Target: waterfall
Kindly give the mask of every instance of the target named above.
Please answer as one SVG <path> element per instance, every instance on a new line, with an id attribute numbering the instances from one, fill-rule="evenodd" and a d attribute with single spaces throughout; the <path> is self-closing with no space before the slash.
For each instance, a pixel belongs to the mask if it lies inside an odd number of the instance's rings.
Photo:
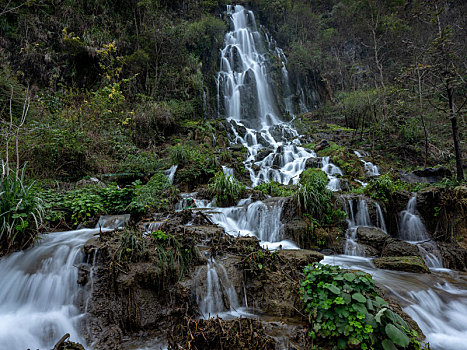
<path id="1" fill-rule="evenodd" d="M 79 329 L 84 320 L 84 316 L 75 305 L 76 300 L 82 287 L 77 283 L 78 275 L 77 265 L 83 262 L 84 257 L 81 247 L 100 229 L 87 229 L 74 231 L 52 233 L 42 236 L 41 242 L 36 246 L 25 251 L 14 253 L 0 260 L 0 326 L 0 349 L 50 349 L 66 333 L 71 333 L 71 340 L 85 344 L 79 334 Z"/>
<path id="2" fill-rule="evenodd" d="M 360 152 L 356 151 L 353 151 L 364 165 L 365 172 L 367 176 L 373 177 L 375 176 L 379 176 L 380 174 L 377 166 L 370 162 L 365 161 L 363 158 L 364 157 Z"/>
<path id="3" fill-rule="evenodd" d="M 354 206 L 354 202 L 351 198 L 345 203 L 344 208 L 348 217 L 347 221 L 348 223 L 348 228 L 346 232 L 346 241 L 344 249 L 345 255 L 356 256 L 363 256 L 364 252 L 358 244 L 356 235 L 358 227 L 362 226 L 371 227 L 376 227 L 387 233 L 383 214 L 381 208 L 378 203 L 374 202 L 376 213 L 376 225 L 373 225 L 370 216 L 367 201 L 361 197 Z M 355 205 L 356 210 L 353 209 Z"/>
<path id="4" fill-rule="evenodd" d="M 164 170 L 164 174 L 167 178 L 170 184 L 173 184 L 175 175 L 178 167 L 178 165 L 172 165 L 171 168 L 165 171 Z"/>
<path id="5" fill-rule="evenodd" d="M 399 238 L 415 244 L 418 246 L 420 253 L 426 264 L 430 268 L 443 268 L 442 258 L 438 249 L 436 242 L 432 241 L 428 235 L 425 226 L 416 211 L 416 204 L 417 206 L 416 196 L 412 196 L 407 205 L 406 209 L 399 214 Z"/>
<path id="6" fill-rule="evenodd" d="M 231 22 L 232 30 L 225 35 L 225 46 L 221 52 L 220 69 L 217 78 L 218 104 L 219 114 L 224 115 L 231 125 L 231 143 L 241 143 L 248 150 L 245 167 L 249 173 L 253 187 L 263 182 L 276 181 L 283 184 L 298 184 L 300 174 L 305 168 L 306 159 L 317 156 L 314 152 L 301 146 L 298 133 L 290 124 L 283 121 L 279 116 L 280 110 L 274 96 L 268 58 L 268 48 L 283 61 L 282 77 L 284 90 L 290 89 L 284 53 L 266 33 L 267 45 L 263 36 L 258 30 L 253 12 L 239 5 L 227 6 L 227 14 Z M 285 102 L 287 112 L 291 113 L 291 106 Z"/>
<path id="7" fill-rule="evenodd" d="M 399 238 L 408 241 L 413 241 L 411 242 L 428 240 L 430 239 L 427 234 L 426 229 L 420 218 L 416 213 L 416 196 L 413 196 L 409 201 L 406 209 L 399 214 L 400 221 L 399 228 Z"/>
<path id="8" fill-rule="evenodd" d="M 243 312 L 240 308 L 239 300 L 234 287 L 228 276 L 225 266 L 211 258 L 208 262 L 205 268 L 200 269 L 196 280 L 197 284 L 196 291 L 196 295 L 200 314 L 205 319 L 216 317 L 225 317 L 240 316 Z"/>
<path id="9" fill-rule="evenodd" d="M 327 188 L 333 191 L 337 191 L 341 190 L 340 181 L 338 177 L 336 176 L 342 176 L 343 174 L 342 170 L 338 167 L 330 162 L 330 157 L 328 156 L 322 158 L 322 166 L 321 170 L 327 174 L 329 181 Z"/>

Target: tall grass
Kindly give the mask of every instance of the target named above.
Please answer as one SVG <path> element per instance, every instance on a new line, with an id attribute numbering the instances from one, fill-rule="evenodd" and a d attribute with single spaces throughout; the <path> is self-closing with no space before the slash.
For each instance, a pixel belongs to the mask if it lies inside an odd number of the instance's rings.
<path id="1" fill-rule="evenodd" d="M 234 178 L 229 175 L 226 175 L 222 172 L 218 172 L 212 180 L 209 185 L 209 189 L 215 197 L 216 201 L 216 205 L 221 206 L 226 206 L 235 204 L 241 197 L 243 192 L 245 188 L 238 180 Z"/>
<path id="2" fill-rule="evenodd" d="M 295 195 L 296 202 L 299 209 L 302 213 L 310 215 L 319 222 L 323 224 L 332 221 L 333 210 L 332 193 L 327 187 L 327 176 L 321 171 L 313 169 L 308 169 L 302 173 L 299 187 Z"/>
<path id="3" fill-rule="evenodd" d="M 25 168 L 24 166 L 19 175 L 12 170 L 3 174 L 0 181 L 0 249 L 5 252 L 9 252 L 13 247 L 21 249 L 33 242 L 43 221 L 44 211 L 41 200 L 38 196 L 34 186 L 34 182 L 27 185 L 24 178 Z"/>

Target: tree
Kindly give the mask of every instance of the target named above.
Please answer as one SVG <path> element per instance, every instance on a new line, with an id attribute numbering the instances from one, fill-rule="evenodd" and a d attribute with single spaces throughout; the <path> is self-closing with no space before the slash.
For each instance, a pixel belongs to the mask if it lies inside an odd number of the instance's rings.
<path id="1" fill-rule="evenodd" d="M 458 51 L 455 44 L 451 39 L 453 34 L 451 26 L 442 24 L 440 16 L 443 10 L 438 8 L 437 3 L 434 6 L 435 11 L 433 21 L 438 27 L 437 35 L 431 44 L 430 50 L 432 65 L 430 71 L 431 75 L 432 97 L 429 101 L 435 108 L 445 114 L 451 122 L 452 134 L 455 152 L 457 176 L 458 181 L 464 180 L 463 166 L 463 162 L 460 144 L 458 117 L 466 104 L 467 100 L 466 96 L 459 96 L 458 90 L 466 84 L 460 72 L 460 63 Z"/>

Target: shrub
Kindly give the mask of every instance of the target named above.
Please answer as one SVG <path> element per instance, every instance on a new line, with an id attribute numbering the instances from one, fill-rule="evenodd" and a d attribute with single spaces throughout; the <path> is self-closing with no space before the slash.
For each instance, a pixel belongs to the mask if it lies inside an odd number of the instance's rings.
<path id="1" fill-rule="evenodd" d="M 233 205 L 240 199 L 245 188 L 239 181 L 230 175 L 226 175 L 222 172 L 218 172 L 212 180 L 209 185 L 209 189 L 216 200 L 216 205 L 221 206 L 226 206 Z"/>
<path id="2" fill-rule="evenodd" d="M 420 344 L 416 339 L 417 333 L 409 328 L 406 322 L 396 313 L 391 310 L 387 302 L 377 295 L 374 283 L 370 276 L 362 272 L 351 272 L 343 270 L 339 267 L 315 263 L 304 268 L 305 278 L 301 283 L 300 293 L 303 302 L 312 322 L 312 328 L 309 335 L 315 339 L 321 339 L 336 345 L 338 349 L 356 348 L 363 349 L 382 349 L 386 350 L 401 348 L 420 349 Z"/>
<path id="3" fill-rule="evenodd" d="M 33 242 L 43 221 L 44 211 L 42 204 L 42 200 L 38 197 L 34 182 L 26 185 L 24 177 L 25 168 L 24 166 L 19 177 L 14 171 L 10 171 L 2 176 L 0 180 L 0 249 L 5 250 L 8 252 L 14 247 L 22 248 Z"/>
<path id="4" fill-rule="evenodd" d="M 398 187 L 397 183 L 392 180 L 389 174 L 385 174 L 378 177 L 371 179 L 368 185 L 365 189 L 365 193 L 373 199 L 378 200 L 385 202 L 389 201 L 390 198 L 398 191 Z"/>
<path id="5" fill-rule="evenodd" d="M 162 172 L 157 172 L 146 185 L 142 186 L 138 185 L 135 189 L 134 198 L 131 204 L 131 210 L 134 212 L 141 213 L 149 209 L 163 211 L 168 210 L 169 204 L 176 195 L 175 188 L 171 186 L 167 178 Z"/>

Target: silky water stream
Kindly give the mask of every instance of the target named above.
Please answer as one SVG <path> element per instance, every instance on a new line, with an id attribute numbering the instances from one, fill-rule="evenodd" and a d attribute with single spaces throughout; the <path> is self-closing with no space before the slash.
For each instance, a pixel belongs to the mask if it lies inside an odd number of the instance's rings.
<path id="1" fill-rule="evenodd" d="M 259 31 L 253 13 L 238 5 L 227 7 L 227 13 L 230 18 L 232 31 L 226 34 L 225 47 L 221 53 L 221 69 L 218 76 L 218 94 L 220 114 L 225 116 L 231 126 L 231 143 L 241 143 L 248 151 L 245 163 L 253 186 L 269 181 L 275 181 L 285 184 L 296 184 L 308 158 L 316 157 L 315 153 L 301 146 L 300 136 L 290 123 L 284 122 L 278 117 L 280 113 L 271 82 L 263 37 Z M 348 201 L 349 228 L 347 235 L 346 255 L 324 257 L 323 262 L 363 270 L 371 274 L 377 282 L 391 292 L 404 308 L 419 324 L 433 349 L 466 349 L 467 329 L 467 275 L 444 269 L 438 273 L 434 268 L 432 274 L 416 274 L 376 269 L 369 258 L 361 257 L 354 234 L 359 226 L 375 226 L 386 232 L 383 214 L 379 205 L 375 202 L 376 222 L 371 222 L 366 201 Z M 209 214 L 214 222 L 223 227 L 228 234 L 257 236 L 263 247 L 270 249 L 293 249 L 298 247 L 292 242 L 283 239 L 281 219 L 282 199 L 272 198 L 264 201 L 241 200 L 237 206 L 226 208 L 213 208 L 211 203 L 204 201 L 195 201 L 198 207 L 210 208 Z M 343 172 L 324 157 L 321 164 L 329 179 L 328 189 L 341 190 L 339 177 Z M 379 176 L 378 167 L 363 159 L 363 155 L 357 152 L 368 176 Z M 284 63 L 286 57 L 270 37 L 266 36 L 269 49 L 274 51 Z M 288 77 L 286 65 L 282 64 L 283 78 Z M 285 107 L 292 108 L 289 101 L 285 101 Z M 288 110 L 289 114 L 293 116 L 293 111 Z"/>
<path id="2" fill-rule="evenodd" d="M 110 221 L 105 219 L 100 221 L 97 229 L 86 229 L 63 232 L 55 232 L 41 236 L 40 242 L 33 247 L 23 251 L 14 253 L 0 260 L 0 350 L 51 349 L 60 338 L 68 332 L 71 336 L 71 340 L 86 344 L 81 335 L 86 326 L 85 321 L 85 313 L 81 312 L 77 305 L 81 303 L 85 307 L 89 296 L 83 288 L 77 283 L 78 277 L 78 265 L 83 263 L 84 256 L 82 248 L 89 239 L 100 232 L 101 228 L 112 229 L 121 225 L 125 219 L 117 220 L 113 217 Z"/>

